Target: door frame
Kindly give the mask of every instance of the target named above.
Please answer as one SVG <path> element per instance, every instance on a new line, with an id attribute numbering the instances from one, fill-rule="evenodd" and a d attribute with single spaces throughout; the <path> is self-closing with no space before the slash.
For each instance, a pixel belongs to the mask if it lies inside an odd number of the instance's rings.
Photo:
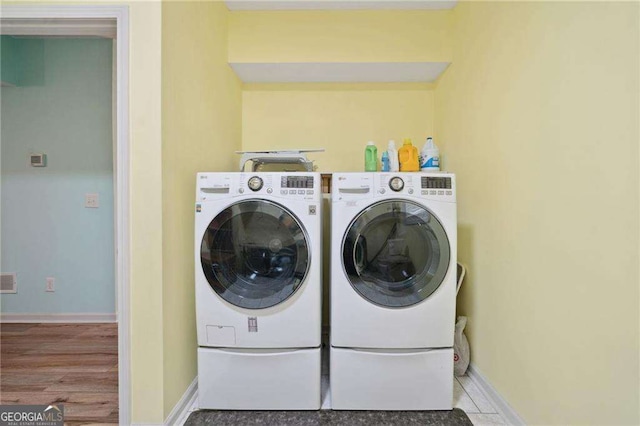
<path id="1" fill-rule="evenodd" d="M 129 199 L 130 178 L 129 173 L 129 157 L 130 151 L 129 134 L 129 8 L 125 5 L 110 6 L 90 5 L 69 6 L 15 5 L 1 5 L 0 10 L 1 19 L 25 19 L 36 20 L 37 25 L 30 24 L 33 35 L 42 35 L 48 31 L 53 31 L 59 35 L 69 31 L 68 35 L 82 35 L 82 31 L 87 31 L 86 19 L 97 18 L 115 21 L 116 31 L 116 89 L 115 140 L 115 192 L 114 196 L 115 238 L 116 316 L 118 323 L 118 364 L 119 424 L 131 424 L 131 392 L 130 313 L 130 217 L 131 213 Z M 77 19 L 78 25 L 75 29 L 73 24 L 65 20 L 65 25 L 56 26 L 56 19 Z M 89 31 L 100 31 L 105 28 L 94 28 Z"/>

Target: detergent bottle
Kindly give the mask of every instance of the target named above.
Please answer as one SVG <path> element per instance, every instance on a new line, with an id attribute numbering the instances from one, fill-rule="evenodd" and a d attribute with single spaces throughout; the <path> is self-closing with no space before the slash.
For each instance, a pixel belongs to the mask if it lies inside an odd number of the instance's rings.
<path id="1" fill-rule="evenodd" d="M 419 171 L 420 169 L 419 167 L 418 150 L 412 143 L 411 139 L 404 139 L 403 145 L 399 150 L 399 155 L 400 171 L 406 172 Z"/>
<path id="2" fill-rule="evenodd" d="M 440 171 L 440 161 L 439 150 L 433 141 L 433 137 L 428 137 L 425 144 L 422 149 L 421 153 L 420 166 L 421 171 Z"/>
<path id="3" fill-rule="evenodd" d="M 376 172 L 378 167 L 377 147 L 376 147 L 374 141 L 369 141 L 365 149 L 365 171 L 370 172 Z"/>
<path id="4" fill-rule="evenodd" d="M 389 172 L 390 170 L 390 165 L 389 156 L 387 151 L 382 152 L 381 161 L 381 171 L 384 172 Z"/>
<path id="5" fill-rule="evenodd" d="M 399 172 L 399 164 L 398 151 L 395 144 L 395 140 L 389 140 L 387 152 L 389 160 L 389 172 Z"/>

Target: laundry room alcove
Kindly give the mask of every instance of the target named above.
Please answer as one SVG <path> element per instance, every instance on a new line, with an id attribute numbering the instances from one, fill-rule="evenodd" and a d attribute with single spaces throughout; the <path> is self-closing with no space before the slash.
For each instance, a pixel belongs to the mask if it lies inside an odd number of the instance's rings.
<path id="1" fill-rule="evenodd" d="M 307 154 L 323 177 L 325 224 L 323 231 L 324 273 L 323 327 L 329 328 L 329 269 L 330 241 L 329 230 L 331 173 L 364 171 L 363 151 L 368 141 L 374 141 L 381 152 L 391 139 L 399 145 L 404 138 L 411 138 L 417 147 L 435 133 L 435 83 L 451 64 L 451 8 L 456 2 L 440 3 L 437 10 L 292 10 L 248 11 L 232 9 L 229 25 L 228 58 L 230 66 L 242 82 L 242 151 L 250 151 L 324 148 L 324 152 Z"/>

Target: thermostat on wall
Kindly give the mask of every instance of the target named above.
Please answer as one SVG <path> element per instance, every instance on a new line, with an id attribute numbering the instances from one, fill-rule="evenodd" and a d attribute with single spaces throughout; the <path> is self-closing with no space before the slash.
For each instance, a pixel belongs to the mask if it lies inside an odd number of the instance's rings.
<path id="1" fill-rule="evenodd" d="M 30 154 L 30 163 L 32 167 L 46 167 L 46 154 Z"/>

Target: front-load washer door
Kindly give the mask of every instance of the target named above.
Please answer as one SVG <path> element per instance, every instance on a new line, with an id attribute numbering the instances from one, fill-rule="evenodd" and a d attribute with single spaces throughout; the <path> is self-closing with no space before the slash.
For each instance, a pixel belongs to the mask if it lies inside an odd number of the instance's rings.
<path id="1" fill-rule="evenodd" d="M 201 244 L 201 262 L 204 273 L 212 289 L 224 300 L 238 307 L 250 309 L 263 309 L 277 305 L 292 296 L 304 281 L 310 262 L 310 251 L 308 238 L 298 219 L 282 205 L 266 200 L 247 200 L 231 205 L 218 214 L 210 223 L 205 232 Z"/>
<path id="2" fill-rule="evenodd" d="M 365 299 L 377 305 L 390 308 L 401 308 L 415 305 L 426 299 L 437 290 L 442 283 L 449 267 L 450 259 L 450 244 L 442 224 L 428 208 L 414 202 L 403 200 L 390 200 L 373 204 L 358 214 L 347 229 L 342 246 L 342 255 L 344 269 L 350 283 L 357 293 Z"/>

